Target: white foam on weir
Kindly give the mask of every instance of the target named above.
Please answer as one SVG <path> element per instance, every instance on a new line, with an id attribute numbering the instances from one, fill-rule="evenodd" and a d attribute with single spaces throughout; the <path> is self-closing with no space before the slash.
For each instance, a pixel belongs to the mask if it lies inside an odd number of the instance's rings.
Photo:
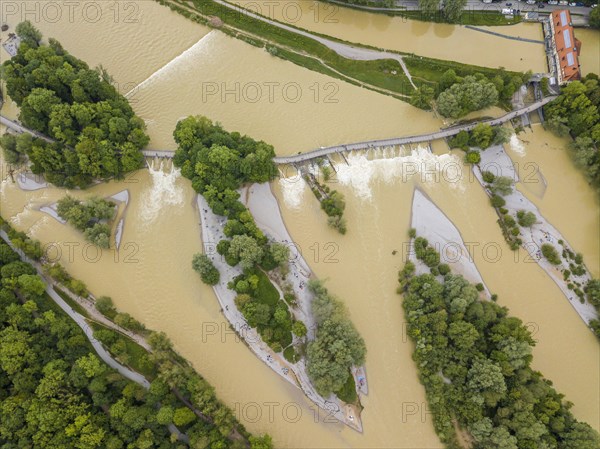
<path id="1" fill-rule="evenodd" d="M 380 159 L 368 159 L 368 154 L 363 152 L 353 152 L 346 156 L 348 164 L 343 162 L 336 164 L 337 180 L 343 185 L 350 186 L 361 199 L 370 200 L 372 196 L 372 184 L 375 179 L 381 180 L 388 184 L 395 182 L 405 182 L 417 175 L 423 183 L 443 183 L 449 185 L 453 188 L 464 188 L 462 181 L 462 162 L 457 156 L 450 154 L 436 155 L 432 153 L 425 147 L 419 147 L 412 150 L 409 155 Z"/>
<path id="2" fill-rule="evenodd" d="M 287 207 L 294 209 L 298 209 L 301 205 L 303 201 L 305 192 L 307 185 L 304 179 L 300 176 L 288 177 L 290 178 L 281 177 L 279 181 L 282 191 L 284 201 Z"/>
<path id="3" fill-rule="evenodd" d="M 152 186 L 144 191 L 141 196 L 141 216 L 146 225 L 157 218 L 160 212 L 163 207 L 183 204 L 184 199 L 183 188 L 177 185 L 177 180 L 180 176 L 180 170 L 171 165 L 170 170 L 165 170 L 164 161 L 161 161 L 159 167 L 155 169 L 155 164 L 149 164 L 148 170 L 152 179 Z"/>
<path id="4" fill-rule="evenodd" d="M 49 216 L 45 215 L 38 220 L 29 228 L 28 232 L 32 237 L 37 235 L 37 231 L 41 228 L 45 227 L 48 223 L 50 219 Z"/>
<path id="5" fill-rule="evenodd" d="M 509 143 L 511 150 L 520 156 L 523 157 L 526 155 L 526 151 L 525 147 L 521 141 L 516 134 L 512 134 Z"/>
<path id="6" fill-rule="evenodd" d="M 178 70 L 193 67 L 189 63 L 189 59 L 193 59 L 209 53 L 209 49 L 208 44 L 210 44 L 213 35 L 216 35 L 214 30 L 212 30 L 193 45 L 182 53 L 170 61 L 153 73 L 146 79 L 125 94 L 125 98 L 129 98 L 133 94 L 151 84 L 157 80 L 164 77 L 170 73 Z"/>

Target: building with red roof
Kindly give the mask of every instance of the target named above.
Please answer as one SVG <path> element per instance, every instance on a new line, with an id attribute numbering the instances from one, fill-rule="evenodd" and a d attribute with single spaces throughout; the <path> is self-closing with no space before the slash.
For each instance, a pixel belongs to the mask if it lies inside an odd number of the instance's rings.
<path id="1" fill-rule="evenodd" d="M 559 84 L 563 84 L 567 82 L 580 79 L 581 75 L 579 59 L 579 55 L 581 50 L 581 42 L 575 38 L 574 31 L 571 20 L 571 16 L 569 10 L 557 10 L 552 12 L 550 18 L 550 22 L 554 47 L 554 57 L 558 73 L 557 74 Z"/>

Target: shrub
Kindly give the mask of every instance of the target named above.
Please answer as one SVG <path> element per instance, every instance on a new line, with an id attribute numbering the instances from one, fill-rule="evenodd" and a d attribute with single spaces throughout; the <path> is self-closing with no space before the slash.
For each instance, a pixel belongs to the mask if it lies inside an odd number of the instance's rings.
<path id="1" fill-rule="evenodd" d="M 110 318 L 114 318 L 117 313 L 111 298 L 106 296 L 102 296 L 96 300 L 95 304 L 95 308 L 101 313 L 106 316 Z"/>
<path id="2" fill-rule="evenodd" d="M 541 246 L 541 250 L 543 255 L 550 263 L 554 265 L 558 265 L 562 262 L 560 256 L 554 246 L 550 244 L 544 244 Z"/>
<path id="3" fill-rule="evenodd" d="M 506 226 L 510 228 L 511 228 L 516 225 L 516 222 L 513 217 L 507 214 L 503 216 L 503 220 Z"/>
<path id="4" fill-rule="evenodd" d="M 530 211 L 526 212 L 522 210 L 517 211 L 517 217 L 519 225 L 523 227 L 530 227 L 537 222 L 537 217 L 534 213 Z"/>
<path id="5" fill-rule="evenodd" d="M 493 207 L 498 208 L 503 207 L 506 203 L 506 201 L 501 196 L 494 194 L 491 198 L 490 200 Z"/>
<path id="6" fill-rule="evenodd" d="M 291 363 L 295 363 L 297 362 L 299 358 L 293 346 L 290 346 L 285 349 L 283 353 L 284 357 L 287 361 Z"/>
<path id="7" fill-rule="evenodd" d="M 481 159 L 480 153 L 477 151 L 470 151 L 466 153 L 465 158 L 465 162 L 471 164 L 476 164 L 480 163 Z"/>
<path id="8" fill-rule="evenodd" d="M 210 258 L 205 254 L 198 253 L 193 256 L 192 265 L 193 269 L 198 273 L 199 273 L 202 280 L 205 284 L 211 285 L 215 285 L 219 282 L 220 278 L 220 274 L 218 270 L 214 265 Z"/>
<path id="9" fill-rule="evenodd" d="M 495 177 L 495 176 L 492 172 L 488 171 L 484 171 L 482 174 L 482 179 L 483 177 L 484 182 L 488 183 L 492 183 L 494 181 Z"/>
<path id="10" fill-rule="evenodd" d="M 450 272 L 450 268 L 448 264 L 441 264 L 438 266 L 438 270 L 440 274 L 444 276 Z"/>

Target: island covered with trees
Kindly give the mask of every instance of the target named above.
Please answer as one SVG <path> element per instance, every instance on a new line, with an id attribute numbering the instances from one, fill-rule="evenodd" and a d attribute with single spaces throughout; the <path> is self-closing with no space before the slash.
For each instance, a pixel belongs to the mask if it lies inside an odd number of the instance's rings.
<path id="1" fill-rule="evenodd" d="M 31 170 L 36 174 L 43 174 L 50 183 L 70 188 L 88 186 L 93 180 L 117 177 L 143 166 L 143 156 L 140 150 L 147 145 L 149 139 L 144 130 L 145 126 L 142 120 L 136 116 L 128 102 L 111 83 L 111 77 L 102 69 L 90 69 L 85 62 L 69 54 L 57 40 L 50 38 L 47 44 L 42 42 L 42 34 L 28 21 L 19 24 L 15 30 L 21 41 L 17 55 L 2 64 L 2 78 L 5 82 L 8 95 L 20 108 L 19 120 L 27 127 L 50 137 L 51 141 L 26 137 L 4 138 L 0 143 L 9 157 L 9 162 L 21 162 L 26 154 L 31 164 Z"/>
<path id="2" fill-rule="evenodd" d="M 102 248 L 109 249 L 110 243 L 111 228 L 107 221 L 114 217 L 116 204 L 110 201 L 100 198 L 93 197 L 85 201 L 81 201 L 68 195 L 65 196 L 57 202 L 57 212 L 59 216 L 80 231 L 84 233 L 85 239 Z"/>
<path id="3" fill-rule="evenodd" d="M 510 316 L 507 309 L 498 305 L 480 289 L 459 275 L 448 272 L 442 275 L 435 264 L 427 263 L 426 255 L 437 251 L 425 241 L 420 245 L 426 248 L 416 253 L 417 263 L 429 267 L 431 272 L 416 275 L 416 263 L 408 261 L 398 275 L 409 336 L 415 345 L 413 356 L 419 370 L 420 381 L 425 387 L 429 406 L 433 413 L 435 430 L 447 448 L 460 449 L 457 433 L 462 433 L 478 449 L 508 449 L 531 448 L 562 449 L 594 449 L 600 447 L 600 435 L 587 424 L 576 419 L 570 410 L 572 405 L 552 387 L 552 383 L 531 367 L 531 350 L 535 343 L 528 329 L 518 318 Z"/>
<path id="4" fill-rule="evenodd" d="M 294 363 L 306 355 L 307 372 L 317 392 L 326 398 L 333 392 L 342 400 L 352 402 L 357 399 L 351 368 L 363 364 L 366 351 L 364 342 L 353 325 L 343 304 L 329 294 L 321 282 L 313 281 L 308 285 L 315 297 L 312 306 L 316 327 L 316 337 L 305 345 L 301 342 L 307 333 L 306 323 L 296 318 L 292 312 L 296 301 L 293 291 L 283 291 L 283 296 L 273 282 L 273 278 L 284 279 L 288 272 L 289 248 L 281 243 L 271 241 L 258 227 L 251 213 L 240 200 L 239 189 L 245 184 L 269 182 L 276 176 L 277 171 L 272 159 L 274 155 L 273 147 L 235 132 L 228 132 L 205 117 L 188 117 L 177 124 L 174 134 L 178 147 L 174 160 L 184 176 L 191 180 L 193 188 L 204 197 L 214 214 L 226 217 L 222 230 L 226 238 L 218 242 L 216 250 L 229 266 L 240 268 L 240 274 L 233 278 L 224 280 L 208 255 L 197 254 L 191 263 L 206 284 L 213 285 L 223 282 L 236 293 L 235 304 L 249 326 L 257 330 L 261 338 L 276 353 L 282 352 L 287 362 Z"/>

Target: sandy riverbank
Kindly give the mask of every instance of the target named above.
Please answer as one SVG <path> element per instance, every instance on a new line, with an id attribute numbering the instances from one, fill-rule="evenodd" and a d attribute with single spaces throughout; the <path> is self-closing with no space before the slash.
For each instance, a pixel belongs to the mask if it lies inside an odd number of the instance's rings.
<path id="1" fill-rule="evenodd" d="M 247 323 L 242 314 L 238 311 L 234 301 L 237 294 L 226 286 L 230 279 L 242 273 L 240 267 L 230 267 L 216 251 L 216 244 L 225 237 L 222 231 L 227 219 L 214 214 L 203 197 L 198 194 L 197 205 L 201 221 L 202 238 L 205 252 L 209 256 L 220 273 L 222 279 L 213 288 L 221 306 L 223 313 L 237 333 L 241 336 L 252 351 L 267 365 L 285 379 L 302 390 L 307 397 L 330 415 L 357 431 L 362 432 L 362 424 L 359 410 L 342 402 L 332 394 L 329 398 L 324 398 L 317 393 L 309 380 L 304 359 L 293 364 L 284 359 L 282 355 L 274 352 Z M 292 241 L 281 216 L 277 202 L 268 184 L 255 184 L 241 190 L 243 201 L 254 216 L 257 225 L 272 240 L 292 245 Z M 314 336 L 314 323 L 310 309 L 312 297 L 307 287 L 307 283 L 311 276 L 310 267 L 297 251 L 294 255 L 292 246 L 292 259 L 289 273 L 286 280 L 291 284 L 297 297 L 298 309 L 291 311 L 306 323 L 309 332 L 308 336 Z"/>
<path id="2" fill-rule="evenodd" d="M 17 174 L 16 179 L 20 189 L 26 191 L 32 191 L 47 188 L 49 184 L 47 183 L 42 175 L 36 175 L 29 171 L 22 171 Z"/>
<path id="3" fill-rule="evenodd" d="M 496 175 L 510 177 L 515 181 L 515 188 L 512 193 L 504 197 L 506 203 L 504 207 L 516 220 L 516 213 L 520 210 L 534 213 L 538 218 L 536 223 L 529 229 L 521 228 L 522 247 L 529 253 L 530 261 L 538 264 L 557 285 L 586 324 L 597 317 L 597 313 L 594 307 L 587 302 L 581 303 L 576 294 L 567 287 L 568 281 L 564 280 L 561 269 L 568 269 L 568 263 L 563 260 L 560 265 L 552 265 L 541 253 L 541 244 L 552 244 L 559 254 L 565 249 L 573 250 L 561 233 L 544 218 L 537 207 L 524 195 L 516 188 L 520 181 L 511 159 L 505 151 L 502 145 L 491 147 L 481 152 L 481 161 L 479 165 L 473 167 L 474 173 L 480 184 L 485 188 L 485 184 L 482 177 L 482 171 L 490 171 Z M 571 275 L 570 282 L 577 281 L 583 286 L 592 278 L 586 268 L 586 273 L 581 276 Z M 563 247 L 558 243 L 559 239 L 563 241 Z"/>
<path id="4" fill-rule="evenodd" d="M 126 214 L 130 199 L 129 190 L 126 189 L 115 194 L 109 198 L 123 205 L 123 209 L 119 215 L 120 217 L 116 226 L 114 230 L 115 248 L 118 251 L 120 247 L 124 227 L 125 223 Z M 118 204 L 118 209 L 120 208 Z"/>
<path id="5" fill-rule="evenodd" d="M 484 285 L 484 289 L 489 298 L 490 293 L 482 278 L 464 241 L 458 229 L 453 223 L 433 202 L 424 192 L 416 188 L 413 195 L 411 219 L 411 227 L 416 229 L 418 236 L 426 238 L 431 246 L 440 254 L 440 261 L 449 265 L 453 273 L 461 275 L 470 282 L 476 284 L 480 283 Z M 429 273 L 429 269 L 421 262 L 417 260 L 411 243 L 408 256 L 417 268 L 417 274 Z"/>

